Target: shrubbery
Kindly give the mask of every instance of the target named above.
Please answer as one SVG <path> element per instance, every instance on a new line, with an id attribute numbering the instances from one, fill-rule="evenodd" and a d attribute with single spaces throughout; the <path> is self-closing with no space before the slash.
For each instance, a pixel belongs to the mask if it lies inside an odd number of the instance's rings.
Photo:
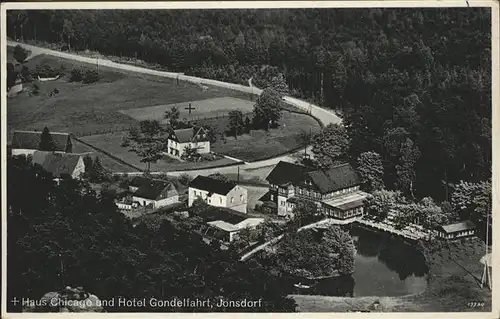
<path id="1" fill-rule="evenodd" d="M 77 68 L 73 68 L 71 71 L 70 78 L 69 80 L 72 82 L 81 82 L 83 79 L 83 74 L 82 70 Z"/>
<path id="2" fill-rule="evenodd" d="M 92 69 L 86 71 L 83 79 L 83 83 L 88 84 L 93 83 L 98 81 L 100 77 L 97 71 Z"/>
<path id="3" fill-rule="evenodd" d="M 48 64 L 44 64 L 42 65 L 37 65 L 35 69 L 35 75 L 41 78 L 52 78 L 57 76 L 61 74 L 60 70 L 57 70 Z"/>
<path id="4" fill-rule="evenodd" d="M 73 68 L 70 75 L 70 79 L 68 79 L 72 82 L 82 82 L 86 84 L 94 83 L 98 81 L 100 77 L 97 71 L 92 69 L 83 70 L 78 68 Z"/>

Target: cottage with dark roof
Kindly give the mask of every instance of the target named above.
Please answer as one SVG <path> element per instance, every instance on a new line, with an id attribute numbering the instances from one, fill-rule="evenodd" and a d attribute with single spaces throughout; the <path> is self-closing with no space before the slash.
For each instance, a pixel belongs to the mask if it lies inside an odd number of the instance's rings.
<path id="1" fill-rule="evenodd" d="M 451 240 L 470 236 L 474 236 L 476 227 L 472 221 L 468 220 L 460 222 L 451 224 L 438 227 L 437 231 L 439 239 L 440 238 Z"/>
<path id="2" fill-rule="evenodd" d="M 230 242 L 237 238 L 239 232 L 244 229 L 253 229 L 264 222 L 264 218 L 260 218 L 248 217 L 248 215 L 229 209 L 218 207 L 210 207 L 204 211 L 200 215 L 207 224 L 208 228 L 204 233 L 205 236 L 212 237 L 226 242 Z"/>
<path id="3" fill-rule="evenodd" d="M 41 131 L 14 131 L 11 144 L 12 151 L 12 155 L 27 155 L 32 154 L 39 149 L 40 151 Z M 72 146 L 71 135 L 68 133 L 50 132 L 55 147 L 54 151 L 64 153 L 72 153 Z"/>
<path id="4" fill-rule="evenodd" d="M 359 190 L 360 180 L 358 175 L 349 163 L 335 166 L 325 170 L 317 170 L 301 165 L 280 161 L 271 172 L 266 179 L 270 184 L 270 189 L 268 193 L 261 198 L 275 204 L 278 216 L 293 217 L 292 212 L 296 202 L 301 199 L 313 201 L 317 203 L 319 208 L 328 216 L 340 219 L 346 219 L 358 216 L 363 213 L 364 199 L 367 195 Z M 269 204 L 265 207 L 272 207 Z"/>
<path id="5" fill-rule="evenodd" d="M 77 179 L 81 177 L 81 174 L 85 172 L 85 165 L 81 154 L 63 153 L 59 153 L 40 151 L 34 151 L 32 155 L 31 154 L 33 164 L 41 166 L 44 170 L 52 174 L 55 179 L 61 178 L 65 176 Z"/>
<path id="6" fill-rule="evenodd" d="M 150 179 L 146 179 L 135 191 L 132 196 L 132 201 L 137 203 L 142 206 L 150 206 L 155 209 L 173 204 L 179 202 L 179 194 L 175 186 L 171 182 L 160 180 Z"/>
<path id="7" fill-rule="evenodd" d="M 247 190 L 233 182 L 225 181 L 199 175 L 189 184 L 188 201 L 188 206 L 191 207 L 194 201 L 198 198 L 200 198 L 210 205 L 217 207 L 223 207 L 245 213 L 247 212 Z"/>
<path id="8" fill-rule="evenodd" d="M 167 155 L 175 157 L 182 157 L 185 151 L 185 147 L 197 149 L 199 154 L 203 154 L 210 153 L 210 141 L 206 129 L 201 127 L 196 129 L 191 127 L 192 128 L 180 129 L 174 130 L 169 136 L 167 140 Z"/>

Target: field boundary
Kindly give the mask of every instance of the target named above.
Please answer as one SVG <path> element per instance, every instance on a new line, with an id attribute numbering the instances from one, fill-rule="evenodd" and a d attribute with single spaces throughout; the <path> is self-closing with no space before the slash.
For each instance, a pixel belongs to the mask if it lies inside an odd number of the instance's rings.
<path id="1" fill-rule="evenodd" d="M 121 159 L 102 149 L 82 140 L 77 137 L 73 135 L 72 138 L 81 143 L 97 151 L 102 153 L 107 156 L 120 163 L 140 172 L 143 172 L 143 170 L 139 168 L 134 165 L 127 162 Z"/>

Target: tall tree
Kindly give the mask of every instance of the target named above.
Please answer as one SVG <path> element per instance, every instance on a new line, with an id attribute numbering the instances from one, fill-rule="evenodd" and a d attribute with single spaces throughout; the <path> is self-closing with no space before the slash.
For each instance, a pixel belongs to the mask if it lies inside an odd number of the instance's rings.
<path id="1" fill-rule="evenodd" d="M 109 174 L 105 168 L 103 166 L 101 161 L 99 157 L 96 157 L 93 162 L 91 167 L 90 176 L 90 180 L 93 182 L 103 182 L 108 180 L 109 178 Z"/>
<path id="2" fill-rule="evenodd" d="M 131 150 L 138 154 L 139 157 L 141 157 L 141 162 L 146 163 L 147 167 L 146 172 L 150 172 L 151 163 L 155 163 L 163 157 L 164 144 L 160 142 L 156 141 L 152 141 L 150 142 L 143 142 L 136 145 Z"/>
<path id="3" fill-rule="evenodd" d="M 168 109 L 165 111 L 164 118 L 169 120 L 170 124 L 175 128 L 180 117 L 180 112 L 178 108 L 177 107 L 173 107 L 170 109 Z"/>
<path id="4" fill-rule="evenodd" d="M 384 169 L 381 157 L 377 152 L 365 152 L 360 155 L 357 160 L 357 170 L 361 178 L 363 184 L 363 188 L 367 191 L 379 190 L 384 188 L 384 184 L 383 180 L 384 176 Z"/>
<path id="5" fill-rule="evenodd" d="M 416 168 L 415 166 L 421 154 L 418 148 L 411 139 L 408 138 L 401 147 L 401 152 L 400 163 L 396 167 L 397 180 L 396 184 L 399 189 L 405 192 L 409 192 L 413 198 L 415 198 L 414 191 L 414 184 L 416 177 Z"/>
<path id="6" fill-rule="evenodd" d="M 266 88 L 261 94 L 257 100 L 253 110 L 254 122 L 259 126 L 268 130 L 270 126 L 278 123 L 281 118 L 283 109 L 282 100 L 278 92 L 271 88 Z"/>
<path id="7" fill-rule="evenodd" d="M 349 139 L 346 128 L 339 124 L 329 124 L 319 133 L 314 137 L 312 148 L 317 165 L 321 168 L 328 168 L 335 165 L 343 163 L 347 160 L 347 153 L 349 145 Z"/>
<path id="8" fill-rule="evenodd" d="M 367 198 L 366 203 L 367 216 L 373 216 L 377 220 L 381 221 L 387 218 L 387 217 L 395 208 L 397 204 L 406 204 L 406 200 L 400 191 L 380 190 L 379 191 L 375 191 Z"/>
<path id="9" fill-rule="evenodd" d="M 234 110 L 229 112 L 229 116 L 228 131 L 235 136 L 235 139 L 237 139 L 237 136 L 241 134 L 244 126 L 245 125 L 243 121 L 243 115 L 241 111 L 237 110 Z"/>
<path id="10" fill-rule="evenodd" d="M 276 259 L 283 270 L 286 273 L 303 277 L 316 277 L 338 275 L 351 275 L 354 269 L 354 245 L 350 235 L 339 227 L 334 226 L 327 229 L 323 232 L 317 232 L 311 229 L 307 229 L 297 232 L 287 233 L 279 243 L 277 247 Z"/>
<path id="11" fill-rule="evenodd" d="M 55 145 L 51 135 L 48 128 L 46 127 L 45 126 L 40 137 L 39 149 L 42 151 L 55 151 Z"/>
<path id="12" fill-rule="evenodd" d="M 28 57 L 28 53 L 26 49 L 25 49 L 20 45 L 16 45 L 14 48 L 13 55 L 14 59 L 20 63 L 24 63 L 27 57 Z"/>
<path id="13" fill-rule="evenodd" d="M 280 94 L 280 97 L 282 97 L 289 94 L 289 88 L 284 77 L 282 73 L 279 73 L 279 74 L 271 79 L 269 86 L 271 88 Z"/>

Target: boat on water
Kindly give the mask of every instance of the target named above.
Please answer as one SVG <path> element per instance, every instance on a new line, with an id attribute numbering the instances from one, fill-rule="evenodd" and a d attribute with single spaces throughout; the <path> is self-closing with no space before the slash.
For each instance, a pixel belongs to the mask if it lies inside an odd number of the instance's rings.
<path id="1" fill-rule="evenodd" d="M 299 283 L 293 285 L 297 288 L 306 289 L 308 289 L 312 287 L 309 285 L 303 285 L 303 284 L 299 282 Z"/>

